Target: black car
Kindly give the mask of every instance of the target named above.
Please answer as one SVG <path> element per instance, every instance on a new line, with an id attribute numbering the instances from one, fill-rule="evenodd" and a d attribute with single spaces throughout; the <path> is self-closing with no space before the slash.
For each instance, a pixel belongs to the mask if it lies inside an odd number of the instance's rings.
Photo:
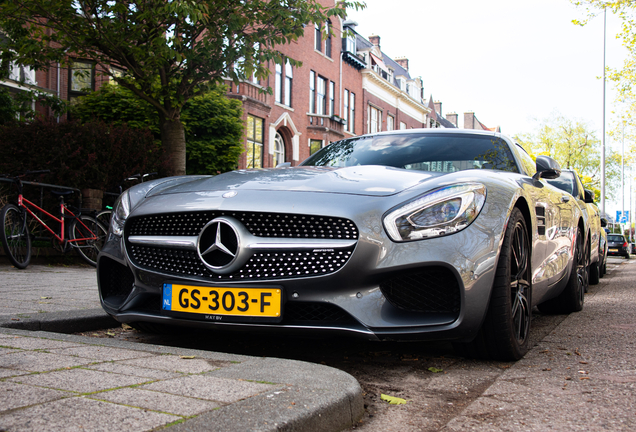
<path id="1" fill-rule="evenodd" d="M 613 256 L 623 256 L 627 259 L 630 259 L 629 245 L 627 241 L 623 235 L 617 234 L 607 234 L 608 248 L 608 255 Z"/>

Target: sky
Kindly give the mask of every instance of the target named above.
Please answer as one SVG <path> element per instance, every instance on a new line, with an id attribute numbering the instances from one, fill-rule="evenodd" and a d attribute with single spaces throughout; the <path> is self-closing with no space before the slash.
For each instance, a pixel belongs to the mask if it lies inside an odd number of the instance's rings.
<path id="1" fill-rule="evenodd" d="M 358 23 L 356 30 L 363 36 L 380 35 L 382 51 L 391 58 L 406 56 L 409 60 L 409 70 L 412 77 L 421 76 L 426 97 L 442 102 L 442 114 L 459 113 L 459 126 L 463 127 L 463 113 L 473 111 L 478 119 L 488 127 L 500 126 L 502 133 L 510 136 L 537 131 L 542 121 L 556 114 L 585 122 L 601 140 L 603 123 L 603 12 L 583 27 L 573 24 L 572 19 L 584 20 L 587 11 L 575 6 L 568 0 L 366 0 L 367 8 L 361 11 L 350 11 L 349 17 Z M 621 30 L 621 21 L 608 11 L 607 20 L 605 62 L 608 67 L 621 68 L 626 51 L 615 35 Z M 615 92 L 609 80 L 606 85 L 606 128 L 608 132 L 612 126 Z M 606 210 L 612 215 L 622 204 L 606 201 Z M 621 151 L 620 144 L 606 138 L 606 146 Z"/>
<path id="2" fill-rule="evenodd" d="M 601 136 L 602 124 L 603 80 L 598 78 L 603 75 L 603 13 L 584 27 L 573 25 L 572 20 L 585 18 L 585 10 L 576 7 L 567 0 L 366 0 L 367 8 L 362 11 L 351 11 L 348 16 L 358 23 L 357 32 L 366 37 L 375 34 L 381 36 L 381 50 L 391 58 L 408 57 L 411 77 L 422 76 L 426 96 L 442 102 L 442 114 L 457 112 L 462 126 L 464 112 L 473 111 L 478 119 L 488 127 L 500 126 L 503 133 L 511 136 L 536 130 L 538 122 L 557 112 L 569 118 L 586 121 Z M 610 67 L 621 67 L 625 50 L 615 37 L 620 28 L 620 20 L 608 13 L 606 63 Z M 609 123 L 613 90 L 607 82 L 607 113 Z"/>

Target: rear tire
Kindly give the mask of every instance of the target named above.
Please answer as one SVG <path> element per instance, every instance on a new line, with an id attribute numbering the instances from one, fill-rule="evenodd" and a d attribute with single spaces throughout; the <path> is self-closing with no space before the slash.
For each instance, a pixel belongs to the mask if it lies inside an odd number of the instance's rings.
<path id="1" fill-rule="evenodd" d="M 24 213 L 16 206 L 12 204 L 7 204 L 2 209 L 0 213 L 0 218 L 3 228 L 0 237 L 5 253 L 14 266 L 19 269 L 23 269 L 27 267 L 30 262 L 31 256 L 31 239 L 26 224 Z"/>
<path id="2" fill-rule="evenodd" d="M 507 226 L 494 280 L 489 307 L 483 324 L 474 341 L 467 343 L 455 343 L 455 348 L 460 354 L 468 357 L 483 358 L 504 361 L 514 361 L 523 357 L 528 350 L 531 319 L 531 275 L 529 238 L 525 220 L 520 210 L 515 208 L 512 212 Z"/>
<path id="3" fill-rule="evenodd" d="M 89 264 L 96 267 L 97 261 L 97 257 L 105 242 L 108 233 L 105 227 L 96 219 L 87 215 L 81 215 L 72 222 L 69 231 L 69 236 L 70 240 L 87 239 L 87 240 L 74 241 L 70 244 L 84 260 Z"/>
<path id="4" fill-rule="evenodd" d="M 582 310 L 584 302 L 584 294 L 587 289 L 589 280 L 588 267 L 589 269 L 588 261 L 587 246 L 582 232 L 579 227 L 577 231 L 576 248 L 574 252 L 574 257 L 572 269 L 566 287 L 560 295 L 537 306 L 542 313 L 551 314 L 566 314 Z"/>
<path id="5" fill-rule="evenodd" d="M 600 262 L 595 262 L 597 263 L 593 263 L 590 265 L 589 278 L 589 284 L 591 285 L 595 285 L 599 283 L 600 282 L 601 272 L 601 266 Z"/>

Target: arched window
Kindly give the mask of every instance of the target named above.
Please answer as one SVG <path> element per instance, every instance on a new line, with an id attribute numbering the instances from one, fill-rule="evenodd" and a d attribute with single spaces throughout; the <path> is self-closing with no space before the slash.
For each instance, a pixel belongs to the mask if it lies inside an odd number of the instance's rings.
<path id="1" fill-rule="evenodd" d="M 275 136 L 274 143 L 273 166 L 274 167 L 280 164 L 285 162 L 285 146 L 284 141 L 280 133 L 277 132 Z"/>

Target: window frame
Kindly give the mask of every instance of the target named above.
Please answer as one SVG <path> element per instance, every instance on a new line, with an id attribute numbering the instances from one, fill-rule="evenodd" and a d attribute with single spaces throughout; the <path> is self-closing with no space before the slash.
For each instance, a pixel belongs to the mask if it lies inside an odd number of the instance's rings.
<path id="1" fill-rule="evenodd" d="M 264 138 L 264 129 L 265 119 L 248 114 L 246 124 L 246 169 L 255 168 L 263 168 Z M 260 122 L 260 141 L 258 141 L 257 126 Z M 258 153 L 261 157 L 257 160 L 255 156 Z M 250 132 L 250 119 L 254 119 L 251 121 L 252 127 Z M 252 156 L 250 161 L 250 155 Z"/>

